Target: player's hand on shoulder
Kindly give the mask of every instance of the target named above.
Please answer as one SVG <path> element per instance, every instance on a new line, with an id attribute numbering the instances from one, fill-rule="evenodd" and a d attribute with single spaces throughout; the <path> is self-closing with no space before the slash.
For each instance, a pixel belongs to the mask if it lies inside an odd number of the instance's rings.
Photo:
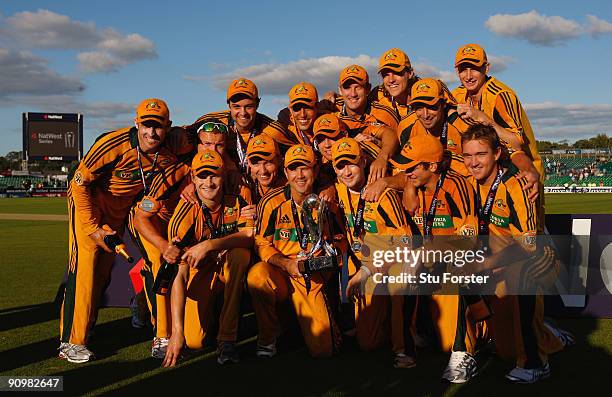
<path id="1" fill-rule="evenodd" d="M 528 192 L 528 197 L 531 202 L 535 202 L 539 196 L 540 184 L 539 173 L 528 170 L 524 170 L 517 173 L 516 177 L 519 179 L 524 178 L 526 181 L 525 187 L 524 185 L 522 190 Z"/>
<path id="2" fill-rule="evenodd" d="M 195 186 L 192 182 L 186 186 L 185 187 L 181 193 L 181 199 L 182 199 L 187 202 L 195 205 L 199 203 L 198 202 L 195 191 Z"/>
<path id="3" fill-rule="evenodd" d="M 362 197 L 369 202 L 377 202 L 380 198 L 382 194 L 387 187 L 387 182 L 382 178 L 368 184 L 364 189 L 362 193 Z"/>

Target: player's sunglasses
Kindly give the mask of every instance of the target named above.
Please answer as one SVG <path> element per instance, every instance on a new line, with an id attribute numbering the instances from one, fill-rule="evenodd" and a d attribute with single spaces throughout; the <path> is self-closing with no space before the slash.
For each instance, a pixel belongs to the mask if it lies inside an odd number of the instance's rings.
<path id="1" fill-rule="evenodd" d="M 225 124 L 221 123 L 213 122 L 208 122 L 203 124 L 199 127 L 198 132 L 202 132 L 200 131 L 207 132 L 218 131 L 224 134 L 228 134 L 228 128 Z"/>

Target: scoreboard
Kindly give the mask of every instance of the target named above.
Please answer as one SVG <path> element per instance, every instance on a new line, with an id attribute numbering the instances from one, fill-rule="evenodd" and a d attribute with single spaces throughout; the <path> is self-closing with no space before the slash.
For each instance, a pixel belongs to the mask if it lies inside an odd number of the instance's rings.
<path id="1" fill-rule="evenodd" d="M 83 148 L 83 118 L 82 114 L 63 113 L 37 113 L 29 112 L 23 114 L 23 160 L 59 160 L 63 161 L 80 160 L 82 156 Z"/>

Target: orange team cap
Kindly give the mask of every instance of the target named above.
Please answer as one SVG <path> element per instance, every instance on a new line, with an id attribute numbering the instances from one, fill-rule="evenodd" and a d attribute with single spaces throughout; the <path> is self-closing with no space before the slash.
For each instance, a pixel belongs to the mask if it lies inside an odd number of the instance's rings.
<path id="1" fill-rule="evenodd" d="M 210 172 L 216 175 L 223 175 L 224 171 L 224 163 L 222 158 L 217 152 L 210 150 L 206 150 L 196 154 L 192 161 L 191 168 L 195 175 L 198 175 L 204 172 Z"/>
<path id="2" fill-rule="evenodd" d="M 276 144 L 274 140 L 265 134 L 261 134 L 249 140 L 247 148 L 247 158 L 251 161 L 257 158 L 269 161 L 279 156 L 279 151 Z"/>
<path id="3" fill-rule="evenodd" d="M 415 166 L 422 162 L 437 163 L 442 161 L 444 152 L 440 139 L 429 134 L 415 135 L 405 144 L 400 153 L 395 155 L 391 160 L 392 165 L 401 170 L 406 170 Z"/>
<path id="4" fill-rule="evenodd" d="M 156 98 L 149 98 L 144 100 L 140 103 L 136 109 L 136 121 L 140 123 L 149 120 L 153 120 L 165 124 L 169 121 L 169 110 L 167 104 L 163 100 Z"/>
<path id="5" fill-rule="evenodd" d="M 319 136 L 325 136 L 333 139 L 337 138 L 348 129 L 345 123 L 338 119 L 337 115 L 331 114 L 323 114 L 315 120 L 313 131 L 315 140 Z"/>
<path id="6" fill-rule="evenodd" d="M 313 84 L 306 82 L 301 82 L 290 89 L 289 94 L 289 98 L 290 102 L 289 106 L 291 107 L 299 103 L 301 103 L 314 107 L 318 101 L 318 94 L 316 88 Z"/>
<path id="7" fill-rule="evenodd" d="M 230 101 L 232 97 L 238 94 L 242 94 L 252 99 L 258 99 L 258 90 L 255 84 L 251 80 L 244 78 L 239 78 L 232 81 L 229 86 L 227 92 L 227 101 Z"/>
<path id="8" fill-rule="evenodd" d="M 350 65 L 341 70 L 339 82 L 341 87 L 348 81 L 352 80 L 356 82 L 361 85 L 366 85 L 369 81 L 369 77 L 366 69 L 361 66 L 357 65 Z"/>
<path id="9" fill-rule="evenodd" d="M 477 44 L 472 43 L 460 47 L 456 54 L 455 61 L 455 68 L 462 63 L 468 63 L 474 65 L 478 67 L 482 66 L 488 62 L 486 54 L 483 48 Z"/>
<path id="10" fill-rule="evenodd" d="M 427 105 L 435 105 L 441 100 L 445 100 L 446 98 L 445 93 L 441 84 L 438 80 L 429 78 L 419 79 L 413 86 L 412 85 L 409 104 L 412 105 L 416 103 L 423 103 Z"/>
<path id="11" fill-rule="evenodd" d="M 332 146 L 332 158 L 334 167 L 337 167 L 338 164 L 343 161 L 346 161 L 352 164 L 358 164 L 362 156 L 361 150 L 358 143 L 355 139 L 346 137 L 339 140 Z"/>
<path id="12" fill-rule="evenodd" d="M 309 146 L 299 144 L 290 147 L 285 156 L 284 166 L 287 168 L 300 165 L 310 167 L 314 167 L 316 164 L 316 158 L 313 149 Z"/>
<path id="13" fill-rule="evenodd" d="M 411 69 L 411 64 L 409 59 L 407 55 L 400 49 L 396 48 L 392 48 L 384 53 L 379 60 L 379 67 L 378 71 L 379 73 L 384 69 L 389 69 L 396 72 L 401 72 L 406 69 Z"/>

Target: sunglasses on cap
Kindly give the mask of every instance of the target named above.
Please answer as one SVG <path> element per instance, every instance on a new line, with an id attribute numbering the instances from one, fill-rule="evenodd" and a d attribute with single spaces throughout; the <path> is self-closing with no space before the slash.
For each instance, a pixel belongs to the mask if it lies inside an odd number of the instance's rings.
<path id="1" fill-rule="evenodd" d="M 226 125 L 222 123 L 214 122 L 209 122 L 202 124 L 199 128 L 197 132 L 209 132 L 218 131 L 224 134 L 228 134 L 228 129 Z"/>

